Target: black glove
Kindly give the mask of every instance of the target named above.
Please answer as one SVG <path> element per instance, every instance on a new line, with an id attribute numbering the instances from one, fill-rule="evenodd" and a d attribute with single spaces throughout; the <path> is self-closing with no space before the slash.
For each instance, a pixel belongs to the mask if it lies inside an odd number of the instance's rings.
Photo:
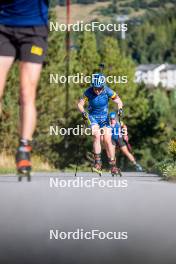
<path id="1" fill-rule="evenodd" d="M 120 118 L 123 114 L 123 109 L 122 108 L 118 109 L 118 113 L 117 111 L 118 116 L 120 116 Z"/>
<path id="2" fill-rule="evenodd" d="M 84 121 L 87 121 L 88 119 L 88 113 L 84 111 L 83 113 L 82 111 L 82 117 Z"/>

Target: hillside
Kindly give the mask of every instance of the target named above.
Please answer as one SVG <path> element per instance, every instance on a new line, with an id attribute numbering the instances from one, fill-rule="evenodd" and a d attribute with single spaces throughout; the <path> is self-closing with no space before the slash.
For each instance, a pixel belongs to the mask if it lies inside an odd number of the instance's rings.
<path id="1" fill-rule="evenodd" d="M 77 21 L 81 21 L 88 22 L 92 20 L 96 20 L 97 18 L 102 21 L 108 18 L 106 17 L 101 14 L 100 14 L 98 10 L 101 8 L 105 9 L 108 8 L 110 2 L 109 1 L 107 2 L 98 2 L 94 4 L 85 5 L 79 4 L 72 4 L 71 7 L 71 20 L 70 18 L 71 23 L 75 23 Z M 66 23 L 66 7 L 64 6 L 59 6 L 59 4 L 56 8 L 57 16 L 58 14 L 58 19 L 59 23 Z"/>
<path id="2" fill-rule="evenodd" d="M 88 4 L 84 4 L 86 0 L 79 0 L 79 3 L 75 3 L 71 2 L 71 23 L 74 23 L 79 20 L 79 21 L 83 20 L 84 22 L 88 22 L 93 20 L 97 20 L 107 22 L 111 20 L 117 15 L 128 15 L 129 19 L 132 20 L 137 18 L 141 18 L 145 16 L 145 14 L 150 13 L 153 11 L 158 11 L 166 9 L 172 9 L 176 4 L 176 0 L 124 0 L 116 1 L 118 0 L 106 1 L 101 1 L 89 0 Z M 60 23 L 65 23 L 66 19 L 66 7 L 63 5 L 57 5 L 56 9 L 58 15 L 58 19 Z"/>

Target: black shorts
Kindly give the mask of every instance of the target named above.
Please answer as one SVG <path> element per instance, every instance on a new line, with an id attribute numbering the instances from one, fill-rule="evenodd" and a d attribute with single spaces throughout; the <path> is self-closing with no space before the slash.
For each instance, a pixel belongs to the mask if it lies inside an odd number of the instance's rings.
<path id="1" fill-rule="evenodd" d="M 127 145 L 124 139 L 123 138 L 119 138 L 118 141 L 118 146 L 120 147 L 127 146 Z"/>
<path id="2" fill-rule="evenodd" d="M 46 26 L 21 27 L 15 27 L 0 25 L 0 56 L 10 56 L 20 60 L 21 61 L 37 63 L 42 64 L 46 56 L 47 44 L 48 31 L 48 27 Z"/>

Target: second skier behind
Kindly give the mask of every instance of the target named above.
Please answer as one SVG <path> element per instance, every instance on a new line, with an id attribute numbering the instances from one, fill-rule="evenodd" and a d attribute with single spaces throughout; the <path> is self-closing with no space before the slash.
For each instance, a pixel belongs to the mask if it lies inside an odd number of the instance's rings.
<path id="1" fill-rule="evenodd" d="M 127 126 L 122 122 L 119 123 L 117 120 L 116 114 L 115 112 L 111 112 L 109 115 L 110 123 L 112 130 L 112 142 L 113 142 L 115 147 L 119 148 L 124 155 L 128 158 L 135 167 L 136 171 L 141 172 L 143 171 L 143 169 L 139 163 L 137 163 L 135 157 L 132 155 L 131 150 L 131 146 L 129 143 L 128 135 Z"/>

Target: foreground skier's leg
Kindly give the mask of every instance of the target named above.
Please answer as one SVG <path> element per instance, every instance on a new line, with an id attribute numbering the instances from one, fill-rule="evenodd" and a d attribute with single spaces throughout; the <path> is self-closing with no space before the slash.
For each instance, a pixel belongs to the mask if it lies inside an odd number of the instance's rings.
<path id="1" fill-rule="evenodd" d="M 35 63 L 21 62 L 20 65 L 20 122 L 21 120 L 20 127 L 20 137 L 24 139 L 31 140 L 32 140 L 32 136 L 36 126 L 36 111 L 35 102 L 37 85 L 38 83 L 42 67 L 42 65 L 40 64 Z"/>
<path id="2" fill-rule="evenodd" d="M 109 161 L 109 164 L 112 176 L 119 174 L 121 175 L 121 172 L 119 168 L 118 169 L 116 165 L 115 150 L 115 145 L 113 145 L 111 137 L 112 137 L 112 133 L 111 128 L 105 127 L 104 130 L 104 143 L 106 150 Z"/>
<path id="3" fill-rule="evenodd" d="M 21 61 L 20 64 L 20 139 L 20 143 L 17 149 L 16 158 L 16 165 L 18 173 L 26 174 L 30 173 L 32 167 L 30 158 L 31 146 L 31 142 L 32 138 L 36 125 L 36 111 L 35 102 L 37 85 L 39 80 L 42 67 L 42 64 L 33 63 L 29 62 L 25 62 Z"/>
<path id="4" fill-rule="evenodd" d="M 0 83 L 0 104 L 1 102 L 4 90 L 7 77 L 9 71 L 13 63 L 14 59 L 14 57 L 12 56 L 0 56 L 0 70 L 1 74 Z"/>
<path id="5" fill-rule="evenodd" d="M 101 152 L 101 147 L 100 134 L 100 130 L 98 125 L 94 125 L 92 128 L 93 140 L 93 144 L 94 160 L 94 164 L 92 170 L 93 171 L 99 174 L 100 176 L 101 174 L 102 169 Z"/>
<path id="6" fill-rule="evenodd" d="M 98 173 L 101 177 L 102 171 L 102 167 L 101 154 L 94 154 L 94 164 L 92 170 L 92 171 Z"/>

